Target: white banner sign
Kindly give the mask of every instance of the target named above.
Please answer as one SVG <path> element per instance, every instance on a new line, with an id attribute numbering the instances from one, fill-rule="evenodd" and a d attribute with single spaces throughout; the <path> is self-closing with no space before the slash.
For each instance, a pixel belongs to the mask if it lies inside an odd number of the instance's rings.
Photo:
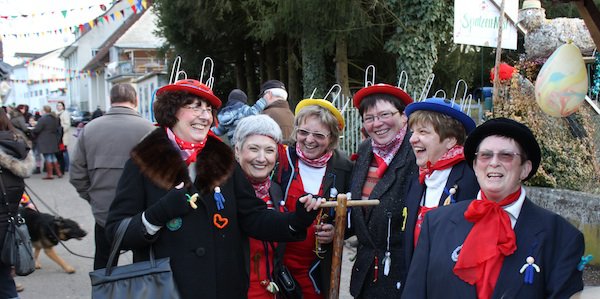
<path id="1" fill-rule="evenodd" d="M 498 39 L 498 29 L 500 18 L 500 0 L 455 0 L 454 7 L 454 43 L 490 47 L 496 47 Z M 517 49 L 517 29 L 509 20 L 505 18 L 503 23 L 503 27 L 501 47 L 507 49 Z M 505 13 L 513 20 L 517 21 L 519 0 L 505 0 Z M 494 5 L 493 1 L 499 6 Z"/>

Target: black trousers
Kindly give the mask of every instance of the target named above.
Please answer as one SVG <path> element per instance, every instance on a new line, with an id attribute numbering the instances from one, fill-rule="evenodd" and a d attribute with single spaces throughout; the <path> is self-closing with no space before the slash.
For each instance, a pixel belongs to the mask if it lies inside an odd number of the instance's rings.
<path id="1" fill-rule="evenodd" d="M 95 226 L 95 245 L 94 270 L 106 268 L 108 261 L 111 249 L 111 245 L 106 237 L 105 228 L 101 226 L 96 223 Z M 118 258 L 114 262 L 115 266 L 118 262 Z"/>

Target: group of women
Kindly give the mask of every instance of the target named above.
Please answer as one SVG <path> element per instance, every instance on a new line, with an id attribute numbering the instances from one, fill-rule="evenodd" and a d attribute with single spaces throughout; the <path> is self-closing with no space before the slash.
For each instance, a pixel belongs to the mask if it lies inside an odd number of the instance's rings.
<path id="1" fill-rule="evenodd" d="M 334 224 L 333 211 L 319 208 L 324 198 L 335 198 L 338 193 L 350 192 L 353 200 L 380 199 L 379 206 L 352 208 L 347 235 L 357 235 L 358 247 L 350 284 L 350 293 L 357 298 L 481 298 L 525 295 L 529 298 L 562 297 L 581 290 L 581 272 L 575 269 L 584 246 L 581 234 L 560 217 L 538 208 L 526 198 L 520 183 L 534 175 L 540 159 L 539 147 L 529 129 L 515 121 L 489 122 L 479 127 L 452 102 L 444 99 L 429 99 L 417 103 L 402 89 L 386 84 L 371 85 L 358 91 L 353 99 L 368 137 L 359 147 L 355 164 L 336 148 L 345 124 L 343 116 L 330 102 L 322 99 L 305 99 L 297 105 L 291 144 L 283 145 L 280 127 L 266 115 L 249 116 L 241 120 L 233 137 L 233 149 L 223 143 L 210 130 L 221 102 L 207 85 L 188 78 L 158 89 L 154 106 L 158 128 L 146 137 L 133 149 L 120 180 L 107 222 L 107 232 L 114 232 L 124 218 L 132 217 L 122 246 L 133 251 L 135 260 L 146 260 L 151 247 L 157 257 L 170 257 L 175 282 L 182 298 L 276 298 L 278 291 L 272 269 L 284 264 L 296 279 L 304 298 L 325 298 L 328 294 Z M 504 257 L 525 263 L 532 257 L 542 270 L 532 274 L 532 284 L 523 281 L 518 269 L 503 269 Z M 513 220 L 503 210 L 507 197 L 520 204 Z M 517 257 L 503 247 L 506 238 L 516 239 Z M 488 212 L 478 219 L 463 211 L 482 210 L 484 205 Z M 528 223 L 538 221 L 535 231 L 523 228 L 526 216 Z M 448 278 L 457 291 L 443 287 Z M 485 253 L 478 252 L 477 242 L 485 245 Z M 485 227 L 501 227 L 490 234 Z"/>

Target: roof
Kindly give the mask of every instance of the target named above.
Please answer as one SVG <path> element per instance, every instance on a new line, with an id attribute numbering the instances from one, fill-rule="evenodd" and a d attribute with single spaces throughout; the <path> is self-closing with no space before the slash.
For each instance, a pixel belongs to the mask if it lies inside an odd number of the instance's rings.
<path id="1" fill-rule="evenodd" d="M 103 65 L 102 61 L 108 56 L 110 49 L 120 37 L 124 35 L 126 31 L 142 17 L 149 10 L 145 10 L 140 13 L 133 15 L 129 18 L 114 32 L 113 32 L 99 48 L 100 49 L 94 57 L 87 63 L 83 69 L 83 71 L 92 70 Z"/>
<path id="2" fill-rule="evenodd" d="M 156 35 L 155 30 L 157 21 L 157 17 L 153 10 L 153 7 L 149 7 L 143 15 L 117 40 L 113 46 L 121 48 L 144 49 L 153 49 L 160 48 L 166 40 Z"/>

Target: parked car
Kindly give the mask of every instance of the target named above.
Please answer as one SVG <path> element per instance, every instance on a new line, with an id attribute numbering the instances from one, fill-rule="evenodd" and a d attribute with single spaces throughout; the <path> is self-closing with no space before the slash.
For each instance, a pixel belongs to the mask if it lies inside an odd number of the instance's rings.
<path id="1" fill-rule="evenodd" d="M 86 124 L 91 120 L 91 113 L 87 111 L 84 112 L 77 110 L 71 112 L 71 126 L 76 127 L 81 123 Z"/>

